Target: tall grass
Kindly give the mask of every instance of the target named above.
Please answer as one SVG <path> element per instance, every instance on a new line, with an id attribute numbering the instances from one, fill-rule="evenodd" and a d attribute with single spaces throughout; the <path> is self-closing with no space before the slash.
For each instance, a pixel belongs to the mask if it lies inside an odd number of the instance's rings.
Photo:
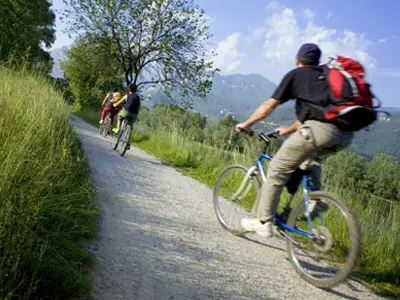
<path id="1" fill-rule="evenodd" d="M 354 210 L 362 229 L 362 252 L 356 274 L 369 282 L 374 289 L 384 294 L 394 296 L 400 296 L 400 203 L 396 203 L 380 200 L 365 192 L 362 187 L 355 186 L 352 190 L 341 188 L 337 183 L 337 178 L 323 176 L 325 190 L 341 195 Z M 184 172 L 209 186 L 213 187 L 220 172 L 226 167 L 233 164 L 238 164 L 249 166 L 255 162 L 259 149 L 259 144 L 256 142 L 245 149 L 244 153 L 225 151 L 196 142 L 175 132 L 152 132 L 148 130 L 135 131 L 132 138 L 135 145 L 147 151 L 180 168 Z M 85 111 L 77 114 L 96 125 L 99 118 L 99 112 Z M 324 167 L 324 173 L 329 174 L 330 169 L 329 159 Z M 287 199 L 287 193 L 282 197 Z"/>
<path id="2" fill-rule="evenodd" d="M 84 239 L 94 237 L 97 228 L 95 220 L 97 209 L 89 200 L 93 191 L 88 175 L 88 170 L 85 157 L 78 140 L 71 128 L 69 121 L 69 111 L 61 96 L 40 76 L 31 75 L 24 71 L 18 71 L 2 68 L 0 72 L 0 139 L 1 143 L 0 162 L 0 299 L 7 299 L 44 299 L 48 298 L 55 299 L 68 298 L 86 293 L 90 287 L 87 274 L 91 259 L 83 247 Z"/>

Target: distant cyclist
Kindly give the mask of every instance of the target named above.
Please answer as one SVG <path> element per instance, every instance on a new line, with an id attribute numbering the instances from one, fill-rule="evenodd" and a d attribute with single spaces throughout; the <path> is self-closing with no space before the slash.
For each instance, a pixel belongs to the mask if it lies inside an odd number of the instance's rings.
<path id="1" fill-rule="evenodd" d="M 107 113 L 110 113 L 111 123 L 112 124 L 113 124 L 113 120 L 115 115 L 119 112 L 118 111 L 117 109 L 113 107 L 113 104 L 121 99 L 121 94 L 119 93 L 117 88 L 115 88 L 108 94 L 107 94 L 102 103 L 102 107 L 104 107 L 102 112 L 101 119 L 99 123 L 102 124 L 104 121 L 105 117 Z"/>
<path id="2" fill-rule="evenodd" d="M 121 100 L 113 104 L 114 107 L 119 107 L 117 106 L 123 105 L 121 110 L 118 115 L 118 119 L 117 128 L 114 128 L 113 131 L 114 133 L 119 134 L 121 127 L 122 122 L 125 118 L 132 127 L 137 118 L 141 104 L 141 100 L 139 96 L 136 92 L 137 92 L 137 88 L 136 84 L 128 84 L 128 94 L 124 96 Z M 130 136 L 129 141 L 128 150 L 130 147 Z"/>

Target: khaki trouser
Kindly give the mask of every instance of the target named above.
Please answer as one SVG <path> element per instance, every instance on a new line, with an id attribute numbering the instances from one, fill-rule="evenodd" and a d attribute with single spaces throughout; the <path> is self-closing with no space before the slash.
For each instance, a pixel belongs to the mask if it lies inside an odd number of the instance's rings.
<path id="1" fill-rule="evenodd" d="M 339 130 L 335 125 L 316 121 L 306 121 L 302 126 L 285 141 L 269 165 L 266 182 L 262 186 L 260 194 L 260 201 L 257 208 L 257 217 L 263 221 L 271 221 L 278 206 L 282 191 L 285 185 L 294 171 L 301 165 L 305 169 L 310 163 L 310 167 L 314 169 L 314 175 L 311 176 L 313 180 L 318 179 L 313 183 L 315 188 L 319 189 L 321 184 L 320 179 L 321 170 L 318 162 L 312 160 L 316 155 L 329 152 L 336 152 L 348 146 L 351 142 L 353 137 L 353 133 Z"/>
<path id="2" fill-rule="evenodd" d="M 118 120 L 120 120 L 127 119 L 128 123 L 128 124 L 133 125 L 137 119 L 138 115 L 139 114 L 131 113 L 123 107 L 121 111 L 119 112 L 118 116 Z"/>

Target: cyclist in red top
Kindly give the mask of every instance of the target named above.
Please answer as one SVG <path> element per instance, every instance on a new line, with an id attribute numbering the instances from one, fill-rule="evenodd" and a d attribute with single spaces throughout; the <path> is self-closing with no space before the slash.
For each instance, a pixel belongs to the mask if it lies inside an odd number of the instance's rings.
<path id="1" fill-rule="evenodd" d="M 117 88 L 115 88 L 108 94 L 107 94 L 102 103 L 102 107 L 104 107 L 102 113 L 101 119 L 99 123 L 102 124 L 107 113 L 110 112 L 111 124 L 113 124 L 113 122 L 114 116 L 118 113 L 118 109 L 114 108 L 113 104 L 117 102 L 121 99 L 121 94 L 119 93 Z"/>

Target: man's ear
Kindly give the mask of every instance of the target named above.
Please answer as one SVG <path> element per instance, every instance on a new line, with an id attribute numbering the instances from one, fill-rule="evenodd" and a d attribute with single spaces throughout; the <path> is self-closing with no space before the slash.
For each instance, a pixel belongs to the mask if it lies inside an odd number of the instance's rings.
<path id="1" fill-rule="evenodd" d="M 300 58 L 297 56 L 296 57 L 296 67 L 298 67 L 302 66 Z"/>

